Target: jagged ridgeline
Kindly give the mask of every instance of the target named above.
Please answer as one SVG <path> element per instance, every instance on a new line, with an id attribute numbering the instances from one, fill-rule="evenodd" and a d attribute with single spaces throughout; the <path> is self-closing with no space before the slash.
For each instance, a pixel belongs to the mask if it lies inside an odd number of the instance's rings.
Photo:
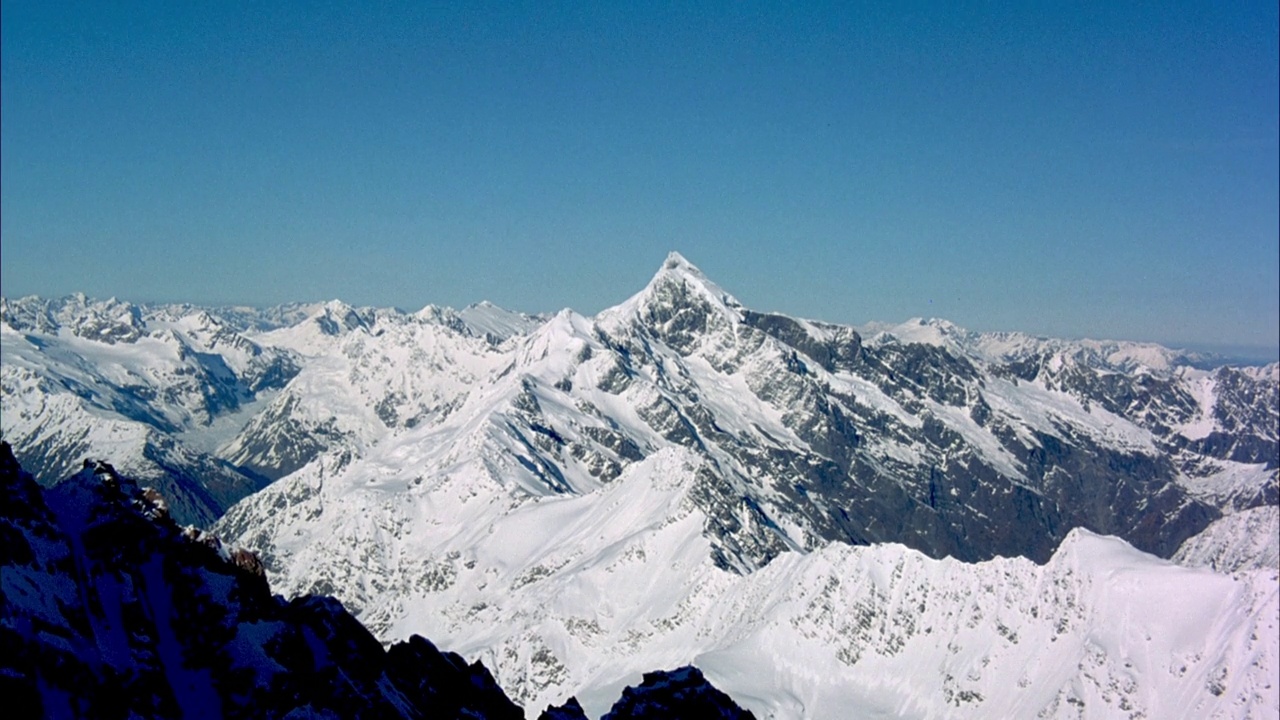
<path id="1" fill-rule="evenodd" d="M 86 462 L 84 470 L 47 491 L 21 470 L 7 443 L 0 443 L 0 579 L 0 686 L 11 717 L 281 718 L 286 717 L 520 719 L 526 714 L 507 698 L 481 663 L 468 663 L 418 635 L 386 649 L 333 598 L 307 596 L 287 602 L 271 593 L 259 563 L 251 553 L 224 545 L 212 535 L 173 523 L 163 498 L 103 463 Z M 644 684 L 623 693 L 610 718 L 703 717 L 751 717 L 710 685 L 694 667 L 646 675 Z M 552 718 L 586 718 L 574 699 L 549 712 Z"/>
<path id="2" fill-rule="evenodd" d="M 3 301 L 3 431 L 21 461 L 46 485 L 66 475 L 86 456 L 103 457 L 163 491 L 179 521 L 210 524 L 234 502 L 282 476 L 314 477 L 321 468 L 367 461 L 428 437 L 461 463 L 486 464 L 494 481 L 530 496 L 589 492 L 662 447 L 685 446 L 706 459 L 696 495 L 713 520 L 707 530 L 721 565 L 747 572 L 790 548 L 813 548 L 825 542 L 899 542 L 934 556 L 974 560 L 1019 554 L 1043 563 L 1074 526 L 1121 537 L 1164 558 L 1214 520 L 1237 510 L 1277 504 L 1277 367 L 1197 369 L 1206 359 L 1150 345 L 1045 340 L 1013 334 L 974 334 L 939 321 L 915 322 L 870 333 L 746 309 L 675 253 L 640 294 L 592 319 L 567 312 L 540 319 L 481 304 L 459 312 L 430 306 L 416 313 L 352 308 L 336 302 L 258 310 L 29 298 Z M 379 474 L 446 476 L 443 465 L 412 466 L 383 457 Z M 369 466 L 343 472 L 371 475 Z"/>
<path id="3" fill-rule="evenodd" d="M 278 590 L 337 596 L 385 645 L 419 632 L 483 661 L 516 702 L 538 708 L 575 694 L 598 715 L 639 672 L 693 662 L 743 703 L 785 716 L 817 716 L 814 709 L 885 696 L 892 712 L 925 715 L 969 707 L 973 715 L 1074 706 L 1073 700 L 1166 707 L 1140 696 L 1194 681 L 1144 678 L 1126 695 L 1092 685 L 1100 667 L 1124 667 L 1125 658 L 1086 649 L 1089 627 L 1109 616 L 1040 583 L 1073 587 L 1113 566 L 1088 560 L 1067 580 L 1063 564 L 1110 546 L 1085 538 L 1113 535 L 1154 556 L 1246 574 L 1275 566 L 1280 367 L 1218 367 L 1212 359 L 1147 344 L 1059 340 L 966 331 L 937 319 L 858 329 L 747 309 L 679 255 L 672 254 L 641 293 L 597 315 L 526 316 L 489 305 L 408 312 L 327 303 L 254 310 L 28 298 L 3 303 L 3 433 L 40 482 L 50 485 L 91 455 L 161 488 L 181 522 L 217 520 L 218 533 L 255 551 Z M 900 573 L 950 557 L 933 572 L 948 583 L 969 575 L 987 606 L 969 608 L 954 589 L 918 590 L 937 618 L 896 635 L 877 623 L 908 585 Z M 1024 663 L 1024 645 L 999 653 L 967 648 L 1029 635 L 1070 639 L 1070 667 L 1032 669 L 997 700 L 987 665 Z M 888 689 L 871 686 L 868 658 L 913 647 L 940 671 Z M 1204 645 L 1187 673 L 1218 673 L 1208 658 L 1234 657 L 1226 648 Z M 944 625 L 955 651 L 936 658 L 923 648 Z M 742 668 L 763 666 L 770 651 L 791 669 L 763 678 Z M 1209 703 L 1253 685 L 1229 678 Z M 1256 620 L 1269 601 L 1248 596 L 1246 617 Z M 884 643 L 866 652 L 838 638 L 852 636 Z M 805 666 L 823 667 L 842 681 L 819 682 Z M 894 605 L 902 620 L 926 611 Z"/>

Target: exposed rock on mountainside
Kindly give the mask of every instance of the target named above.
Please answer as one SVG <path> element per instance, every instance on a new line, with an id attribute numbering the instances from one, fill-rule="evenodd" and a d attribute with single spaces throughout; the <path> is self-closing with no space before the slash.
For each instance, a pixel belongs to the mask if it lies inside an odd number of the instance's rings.
<path id="1" fill-rule="evenodd" d="M 256 401 L 280 390 L 299 370 L 290 353 L 260 346 L 205 310 L 178 306 L 147 309 L 113 300 L 98 302 L 75 296 L 59 300 L 26 298 L 17 302 L 0 299 L 0 390 L 3 394 L 3 436 L 41 484 L 50 485 L 74 471 L 86 456 L 112 457 L 123 470 L 159 488 L 168 500 L 173 515 L 181 521 L 209 524 L 234 502 L 264 485 L 266 479 L 213 454 L 218 433 L 253 411 Z"/>
<path id="2" fill-rule="evenodd" d="M 602 720 L 637 720 L 641 718 L 674 717 L 704 718 L 708 720 L 741 720 L 754 719 L 754 715 L 740 708 L 726 695 L 709 684 L 697 668 L 683 667 L 673 671 L 646 673 L 640 686 L 625 688 L 622 696 Z"/>
<path id="3" fill-rule="evenodd" d="M 214 537 L 173 524 L 162 502 L 104 463 L 93 464 L 54 488 L 43 491 L 20 469 L 7 443 L 0 444 L 0 530 L 3 536 L 0 612 L 0 671 L 7 701 L 31 711 L 33 717 L 285 717 L 297 712 L 309 717 L 523 717 L 480 664 L 469 665 L 452 653 L 444 654 L 418 636 L 387 651 L 335 600 L 311 596 L 287 602 L 271 594 L 259 564 L 244 551 L 230 551 Z"/>
<path id="4" fill-rule="evenodd" d="M 523 718 L 525 713 L 507 698 L 484 666 L 441 651 L 419 635 L 385 649 L 336 600 L 306 596 L 289 602 L 271 594 L 256 557 L 197 530 L 176 526 L 156 492 L 142 489 L 105 463 L 87 463 L 82 472 L 45 491 L 19 467 L 7 443 L 0 444 L 0 682 L 6 701 L 31 717 L 272 718 L 294 717 Z M 698 676 L 648 704 L 663 709 L 663 714 L 632 713 L 626 717 L 702 717 L 691 713 L 714 697 L 729 712 L 742 711 Z M 697 672 L 687 668 L 674 674 L 683 677 Z"/>
<path id="5" fill-rule="evenodd" d="M 1009 597 L 1061 579 L 1064 541 L 1107 554 L 1096 534 L 1115 536 L 1155 556 L 1238 573 L 1237 579 L 1162 565 L 1152 574 L 1213 586 L 1203 605 L 1265 624 L 1271 601 L 1258 585 L 1272 566 L 1270 545 L 1246 539 L 1280 531 L 1277 483 L 1280 367 L 1209 367 L 1204 358 L 1139 343 L 1052 340 L 1011 333 L 971 333 L 938 319 L 858 329 L 749 310 L 675 253 L 639 294 L 589 319 L 571 311 L 531 318 L 482 304 L 458 312 L 433 306 L 414 313 L 327 303 L 256 311 L 22 299 L 4 305 L 3 430 L 21 454 L 44 469 L 125 449 L 122 468 L 148 470 L 158 439 L 255 482 L 277 480 L 228 510 L 218 532 L 256 550 L 274 584 L 288 592 L 334 594 L 386 643 L 422 632 L 483 660 L 517 701 L 542 707 L 574 694 L 596 713 L 641 671 L 697 661 L 713 680 L 736 693 L 756 686 L 745 667 L 775 655 L 796 666 L 830 661 L 839 690 L 785 672 L 747 703 L 785 715 L 812 715 L 816 697 L 872 704 L 901 690 L 872 688 L 854 652 L 838 642 L 842 605 L 826 616 L 766 583 L 787 571 L 847 589 L 851 572 L 879 572 L 902 557 L 944 559 L 943 579 L 974 575 L 1001 589 L 1006 570 L 1020 578 Z M 951 713 L 956 697 L 977 716 L 1016 707 L 1065 715 L 1097 675 L 1076 643 L 1114 619 L 1092 595 L 1093 616 L 1076 617 L 1085 597 L 1058 594 L 1041 606 L 1006 600 L 1009 614 L 1043 635 L 1045 617 L 1072 629 L 1069 665 L 1031 673 L 1017 692 L 927 673 L 908 684 L 922 700 L 895 713 Z M 224 363 L 240 379 L 250 366 L 199 339 L 203 316 L 221 324 L 285 368 L 257 390 L 237 379 L 237 406 L 165 389 L 194 372 L 166 347 L 201 342 L 202 368 Z M 994 636 L 989 613 L 962 630 L 957 597 L 940 590 L 938 627 L 950 628 L 966 678 Z M 1162 708 L 1161 691 L 1190 692 L 1187 680 L 1142 671 L 1129 694 L 1092 699 Z M 788 598 L 768 612 L 725 622 L 711 607 L 712 592 L 743 593 L 742 608 L 754 608 L 759 597 Z M 1196 674 L 1211 655 L 1232 668 L 1244 664 L 1214 631 L 1184 646 Z M 902 583 L 864 584 L 843 599 L 877 618 Z M 1125 567 L 1085 560 L 1083 571 L 1061 582 L 1072 587 Z M 786 628 L 812 628 L 813 654 L 796 661 Z M 210 491 L 210 480 L 173 461 L 189 498 Z M 1250 707 L 1271 707 L 1270 689 L 1232 682 Z M 1175 618 L 1155 618 L 1151 632 L 1183 632 Z M 914 652 L 940 667 L 916 627 Z M 989 663 L 1027 662 L 1019 649 Z M 174 513 L 199 505 L 176 495 Z"/>
<path id="6" fill-rule="evenodd" d="M 753 714 L 740 708 L 726 695 L 709 683 L 697 668 L 686 666 L 675 670 L 645 673 L 640 685 L 625 687 L 621 697 L 601 720 L 629 720 L 643 718 L 654 718 L 700 720 L 744 720 L 755 718 Z M 586 720 L 587 716 L 576 698 L 571 698 L 561 706 L 550 706 L 540 714 L 538 720 Z"/>

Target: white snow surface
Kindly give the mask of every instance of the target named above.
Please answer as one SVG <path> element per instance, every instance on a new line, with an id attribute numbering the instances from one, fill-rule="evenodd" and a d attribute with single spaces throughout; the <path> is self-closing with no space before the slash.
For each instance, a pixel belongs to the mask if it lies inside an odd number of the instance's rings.
<path id="1" fill-rule="evenodd" d="M 1224 572 L 1260 569 L 1280 572 L 1280 507 L 1272 505 L 1250 508 L 1218 519 L 1202 532 L 1184 541 L 1173 558 L 1175 562 L 1188 566 L 1207 567 Z"/>
<path id="2" fill-rule="evenodd" d="M 1169 348 L 1153 343 L 1126 341 L 1086 339 L 1072 340 L 1039 337 L 1019 332 L 972 332 L 943 319 L 912 318 L 902 323 L 871 322 L 855 328 L 872 344 L 887 342 L 923 343 L 943 347 L 988 361 L 1006 362 L 1038 354 L 1057 354 L 1066 357 L 1089 361 L 1095 365 L 1128 372 L 1143 369 L 1168 372 L 1206 359 L 1197 353 Z"/>
<path id="3" fill-rule="evenodd" d="M 1194 496 L 1215 504 L 1227 505 L 1236 499 L 1255 495 L 1259 487 L 1264 487 L 1267 483 L 1276 484 L 1276 468 L 1268 468 L 1264 463 L 1243 463 L 1221 460 L 1204 461 L 1200 474 L 1193 476 L 1186 476 L 1181 479 L 1181 484 Z"/>
<path id="4" fill-rule="evenodd" d="M 457 313 L 459 317 L 466 325 L 481 335 L 488 335 L 499 340 L 505 340 L 514 336 L 526 334 L 537 328 L 546 319 L 538 317 L 510 311 L 485 301 L 468 306 Z"/>
<path id="5" fill-rule="evenodd" d="M 932 559 L 898 545 L 855 547 L 833 544 L 809 553 L 787 552 L 765 568 L 743 577 L 710 563 L 703 516 L 687 498 L 694 469 L 705 460 L 686 450 L 670 447 L 632 465 L 614 483 L 583 494 L 514 500 L 465 467 L 451 477 L 415 479 L 413 469 L 377 478 L 312 466 L 310 478 L 287 477 L 251 500 L 275 507 L 269 554 L 288 554 L 291 560 L 272 574 L 273 587 L 287 594 L 318 590 L 334 592 L 387 642 L 417 633 L 490 667 L 508 694 L 534 712 L 576 694 L 593 717 L 644 671 L 694 662 L 715 684 L 762 718 L 957 717 L 1118 717 L 1261 717 L 1280 712 L 1280 686 L 1274 676 L 1280 654 L 1280 582 L 1274 569 L 1225 574 L 1178 566 L 1138 552 L 1120 540 L 1075 530 L 1045 567 L 1020 558 L 977 563 Z M 252 546 L 268 535 L 244 538 Z"/>
<path id="6" fill-rule="evenodd" d="M 61 328 L 54 332 L 2 323 L 4 437 L 29 442 L 71 438 L 106 460 L 137 455 L 156 427 L 121 415 L 122 386 L 183 389 L 157 411 L 178 443 L 240 461 L 264 432 L 288 425 L 326 432 L 332 443 L 313 460 L 233 508 L 219 526 L 229 539 L 262 552 L 277 593 L 333 593 L 387 642 L 417 633 L 492 668 L 505 690 L 533 713 L 576 693 L 593 716 L 645 671 L 695 663 L 722 689 L 762 717 L 1252 717 L 1278 714 L 1276 553 L 1256 536 L 1272 519 L 1258 513 L 1229 516 L 1182 547 L 1182 567 L 1138 553 L 1121 541 L 1075 531 L 1046 566 L 1004 558 L 974 565 L 933 559 L 895 544 L 865 548 L 822 544 L 787 516 L 773 516 L 787 551 L 762 568 L 729 573 L 712 562 L 707 517 L 690 495 L 695 489 L 739 496 L 748 469 L 714 442 L 698 455 L 671 439 L 673 402 L 694 397 L 720 432 L 753 446 L 811 451 L 787 419 L 809 397 L 780 370 L 791 350 L 772 339 L 747 347 L 740 304 L 675 252 L 642 292 L 591 319 L 568 310 L 541 319 L 482 304 L 458 311 L 430 306 L 413 314 L 329 302 L 256 311 L 233 308 L 240 332 L 200 309 L 168 308 L 143 316 L 107 301 L 93 322 L 147 331 L 133 343 L 102 342 Z M 993 421 L 980 425 L 967 405 L 897 399 L 868 379 L 802 361 L 808 376 L 883 419 L 887 430 L 861 449 L 879 462 L 921 467 L 936 462 L 892 428 L 919 428 L 926 413 L 940 421 L 999 472 L 1018 482 L 1024 471 L 991 429 L 1001 422 L 1027 447 L 1065 427 L 1125 452 L 1155 452 L 1152 431 L 1059 388 L 984 373 L 980 384 Z M 970 333 L 943 321 L 915 321 L 869 332 L 865 343 L 927 342 L 985 362 L 1046 356 L 1056 369 L 1087 362 L 1114 372 L 1148 372 L 1181 385 L 1196 411 L 1177 431 L 1191 441 L 1215 431 L 1211 376 L 1182 366 L 1179 353 L 1152 346 Z M 237 412 L 218 411 L 181 383 L 191 366 L 242 373 L 254 364 L 255 350 L 296 359 L 300 370 L 283 389 L 246 398 Z M 706 305 L 705 328 L 682 353 L 648 340 L 635 326 L 669 297 L 683 294 Z M 1245 498 L 1275 477 L 1264 465 L 1216 461 L 1179 480 L 1200 498 Z M 620 369 L 608 344 L 627 342 L 650 353 Z M 801 320 L 812 339 L 829 340 L 837 327 Z M 1249 377 L 1280 379 L 1273 365 Z"/>
<path id="7" fill-rule="evenodd" d="M 1183 372 L 1188 381 L 1188 389 L 1193 395 L 1197 401 L 1200 411 L 1193 419 L 1178 428 L 1179 434 L 1190 440 L 1197 440 L 1205 438 L 1218 428 L 1218 423 L 1213 416 L 1213 410 L 1216 404 L 1215 388 L 1216 380 L 1211 374 L 1203 371 Z"/>

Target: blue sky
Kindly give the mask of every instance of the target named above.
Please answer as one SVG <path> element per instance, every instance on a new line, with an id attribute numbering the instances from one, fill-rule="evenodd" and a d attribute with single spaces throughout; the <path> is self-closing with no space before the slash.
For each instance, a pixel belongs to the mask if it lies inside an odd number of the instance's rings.
<path id="1" fill-rule="evenodd" d="M 484 299 L 518 310 L 596 312 L 638 290 L 674 248 L 750 307 L 849 323 L 936 315 L 973 329 L 1275 348 L 1280 344 L 1280 100 L 1276 2 L 812 3 L 66 3 L 5 0 L 0 19 L 0 270 L 4 295 L 84 293 L 130 299 L 259 304 L 338 297 L 354 304 L 461 306 Z"/>

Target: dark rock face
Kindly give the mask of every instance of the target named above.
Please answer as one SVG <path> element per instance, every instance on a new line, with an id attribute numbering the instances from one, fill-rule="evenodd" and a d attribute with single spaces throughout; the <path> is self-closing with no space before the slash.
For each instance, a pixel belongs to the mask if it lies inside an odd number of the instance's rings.
<path id="1" fill-rule="evenodd" d="M 182 307 L 182 331 L 175 330 L 176 308 L 146 307 L 114 300 L 94 301 L 78 295 L 60 299 L 25 298 L 14 301 L 0 299 L 0 320 L 24 337 L 15 343 L 43 352 L 69 334 L 101 346 L 138 346 L 127 354 L 162 359 L 152 366 L 137 367 L 107 359 L 54 360 L 58 353 L 50 351 L 47 365 L 37 370 L 18 363 L 4 366 L 3 395 L 7 400 L 29 394 L 41 396 L 41 402 L 5 406 L 5 413 L 22 417 L 16 424 L 6 416 L 5 435 L 22 463 L 41 485 L 51 486 L 73 472 L 96 445 L 90 429 L 103 416 L 132 427 L 130 456 L 115 459 L 129 464 L 132 473 L 163 491 L 175 518 L 184 523 L 209 525 L 236 501 L 265 486 L 268 479 L 250 468 L 242 468 L 177 440 L 184 429 L 200 429 L 258 399 L 260 394 L 282 388 L 300 371 L 290 352 L 259 346 L 208 311 Z M 118 358 L 119 347 L 106 351 L 105 358 Z"/>
<path id="2" fill-rule="evenodd" d="M 662 437 L 708 456 L 718 471 L 699 483 L 694 498 L 709 517 L 707 530 L 718 565 L 744 572 L 763 565 L 792 546 L 812 547 L 830 540 L 854 543 L 900 542 L 935 557 L 952 556 L 969 562 L 1019 554 L 1043 563 L 1073 527 L 1121 536 L 1139 548 L 1165 557 L 1223 513 L 1223 509 L 1191 495 L 1181 483 L 1174 428 L 1188 420 L 1197 404 L 1174 379 L 1109 371 L 1074 362 L 1058 370 L 1047 356 L 995 368 L 946 346 L 891 341 L 868 344 L 852 329 L 803 322 L 779 315 L 755 313 L 726 300 L 729 311 L 718 314 L 690 279 L 660 278 L 632 322 L 602 340 L 616 359 L 607 391 L 624 392 L 630 384 L 616 378 L 654 377 L 658 392 L 638 415 Z M 1036 381 L 1086 407 L 1092 402 L 1170 442 L 1147 452 L 1107 443 L 1063 420 L 1049 432 L 1031 427 L 987 401 L 988 383 L 1009 382 Z M 703 403 L 681 362 L 695 357 L 728 374 L 743 371 L 749 388 L 761 401 L 782 411 L 783 423 L 806 447 L 785 443 L 764 433 L 725 432 L 713 409 Z M 1275 414 L 1249 385 L 1234 405 L 1241 420 L 1228 448 L 1213 457 L 1258 461 L 1275 447 L 1255 429 Z M 895 403 L 903 414 L 834 387 L 833 374 L 867 383 Z M 950 415 L 965 417 L 997 447 L 983 449 Z M 804 530 L 804 537 L 787 536 L 778 529 L 783 520 Z M 886 444 L 904 448 L 909 460 L 884 453 Z M 665 346 L 681 357 L 677 361 L 657 349 Z"/>
<path id="3" fill-rule="evenodd" d="M 711 685 L 696 667 L 687 666 L 671 671 L 645 673 L 641 685 L 625 688 L 622 697 L 601 720 L 628 720 L 642 718 L 668 718 L 672 720 L 744 720 L 755 716 L 738 706 L 726 695 Z"/>
<path id="4" fill-rule="evenodd" d="M 784 315 L 764 314 L 744 309 L 743 314 L 744 323 L 796 349 L 829 372 L 834 372 L 839 368 L 851 368 L 857 361 L 861 351 L 861 338 L 853 330 L 846 328 L 832 328 L 834 337 L 830 340 L 820 341 L 814 338 L 795 320 Z"/>
<path id="5" fill-rule="evenodd" d="M 229 717 L 262 718 L 293 716 L 443 718 L 523 718 L 523 712 L 502 693 L 487 670 L 416 637 L 387 651 L 335 599 L 307 596 L 288 603 L 271 594 L 259 563 L 245 552 L 228 551 L 213 536 L 177 528 L 154 493 L 145 493 L 104 463 L 92 464 L 53 489 L 43 490 L 18 465 L 6 443 L 0 447 L 0 557 L 4 593 L 0 603 L 0 684 L 8 701 L 38 717 Z"/>
<path id="6" fill-rule="evenodd" d="M 413 636 L 407 642 L 394 644 L 388 652 L 392 678 L 401 687 L 412 689 L 440 717 L 465 717 L 469 714 L 486 718 L 521 720 L 524 716 L 523 711 L 508 699 L 499 687 L 489 671 L 479 662 L 468 664 L 456 653 L 439 651 L 430 641 L 419 636 Z"/>
<path id="7" fill-rule="evenodd" d="M 717 329 L 720 318 L 714 312 L 709 302 L 684 282 L 669 280 L 653 287 L 654 301 L 643 306 L 641 318 L 659 340 L 679 352 L 687 352 L 697 345 L 704 336 Z"/>
<path id="8" fill-rule="evenodd" d="M 175 525 L 160 494 L 118 473 L 110 464 L 86 461 L 82 472 L 46 490 L 19 466 L 8 443 L 0 442 L 0 689 L 7 703 L 32 717 L 265 718 L 304 717 L 365 718 L 478 718 L 520 720 L 524 715 L 480 662 L 471 663 L 417 635 L 386 650 L 339 602 L 329 597 L 305 596 L 287 602 L 271 593 L 260 561 L 250 552 L 225 546 L 213 535 Z M 610 717 L 698 718 L 749 717 L 692 668 L 646 676 L 640 689 L 628 689 Z M 559 708 L 548 708 L 543 718 L 586 718 L 573 698 Z"/>
<path id="9" fill-rule="evenodd" d="M 752 713 L 741 708 L 726 695 L 711 684 L 696 667 L 687 666 L 671 671 L 662 671 L 645 674 L 640 685 L 625 688 L 621 697 L 601 720 L 630 720 L 644 718 L 661 718 L 665 720 L 744 720 L 755 717 Z M 586 720 L 586 715 L 576 698 L 570 698 L 564 705 L 548 707 L 539 715 L 538 720 Z"/>
<path id="10" fill-rule="evenodd" d="M 559 706 L 549 706 L 538 716 L 538 720 L 588 720 L 585 712 L 575 697 L 571 697 L 567 702 Z"/>
<path id="11" fill-rule="evenodd" d="M 238 445 L 228 461 L 243 469 L 273 481 L 298 469 L 331 447 L 341 446 L 346 437 L 335 425 L 332 419 L 320 423 L 306 422 L 296 417 L 297 399 L 291 397 L 278 405 L 274 405 L 252 419 L 241 435 L 248 440 Z"/>
<path id="12" fill-rule="evenodd" d="M 1214 416 L 1224 430 L 1209 434 L 1196 449 L 1206 454 L 1239 462 L 1254 463 L 1265 463 L 1270 470 L 1280 465 L 1280 444 L 1277 440 L 1278 429 L 1276 419 L 1280 409 L 1280 386 L 1248 375 L 1235 368 L 1223 367 L 1216 371 L 1218 402 L 1214 409 Z"/>

